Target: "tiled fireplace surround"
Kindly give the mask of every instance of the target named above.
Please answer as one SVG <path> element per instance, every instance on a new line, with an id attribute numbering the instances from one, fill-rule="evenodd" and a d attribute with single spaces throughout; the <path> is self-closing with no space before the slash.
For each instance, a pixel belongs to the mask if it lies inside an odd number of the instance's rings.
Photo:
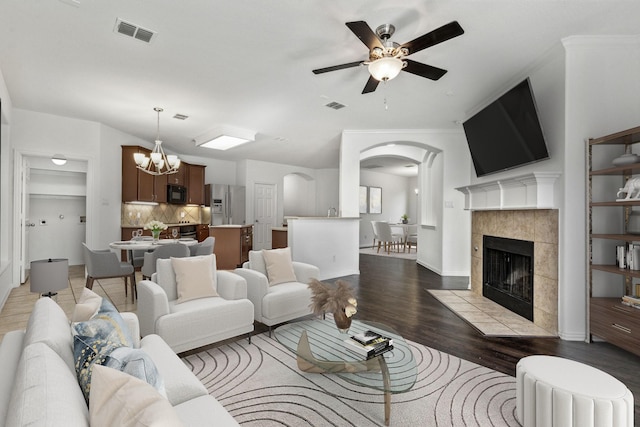
<path id="1" fill-rule="evenodd" d="M 498 237 L 534 241 L 534 324 L 556 335 L 558 328 L 557 314 L 558 298 L 558 209 L 527 209 L 525 210 L 478 210 L 472 212 L 471 290 L 482 297 L 483 236 L 488 235 Z"/>

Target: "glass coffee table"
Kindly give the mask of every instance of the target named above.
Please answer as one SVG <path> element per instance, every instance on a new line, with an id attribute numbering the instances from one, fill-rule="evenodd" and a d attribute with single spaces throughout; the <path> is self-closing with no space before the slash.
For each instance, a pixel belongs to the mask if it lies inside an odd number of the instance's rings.
<path id="1" fill-rule="evenodd" d="M 385 424 L 389 425 L 391 405 L 391 394 L 406 392 L 412 388 L 416 380 L 417 374 L 416 361 L 410 348 L 402 337 L 388 326 L 372 322 L 354 320 L 347 334 L 340 333 L 332 320 L 313 319 L 286 324 L 275 329 L 275 339 L 296 355 L 298 367 L 301 371 L 308 372 L 334 374 L 353 384 L 379 390 L 384 393 L 385 413 Z M 367 331 L 371 330 L 393 339 L 393 350 L 367 360 L 349 350 L 344 342 L 351 335 Z"/>

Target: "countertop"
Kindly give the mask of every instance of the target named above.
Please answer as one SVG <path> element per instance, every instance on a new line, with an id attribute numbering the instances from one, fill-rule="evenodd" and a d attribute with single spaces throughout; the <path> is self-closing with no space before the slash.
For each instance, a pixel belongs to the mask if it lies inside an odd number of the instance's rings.
<path id="1" fill-rule="evenodd" d="M 314 216 L 296 217 L 292 217 L 288 216 L 286 220 L 360 220 L 360 217 L 341 217 L 333 216 L 329 217 L 325 216 Z"/>
<path id="2" fill-rule="evenodd" d="M 272 231 L 285 232 L 289 229 L 288 228 L 283 226 L 284 227 L 271 227 L 271 229 Z"/>
<path id="3" fill-rule="evenodd" d="M 250 227 L 253 225 L 249 224 L 242 225 L 234 224 L 223 224 L 225 225 L 221 225 L 209 226 L 209 228 L 237 228 Z"/>
<path id="4" fill-rule="evenodd" d="M 191 223 L 168 223 L 164 225 L 166 225 L 169 227 L 188 226 L 207 225 L 209 224 Z M 121 228 L 133 228 L 137 229 L 144 228 L 145 224 L 135 225 L 127 225 L 123 224 L 122 223 Z"/>

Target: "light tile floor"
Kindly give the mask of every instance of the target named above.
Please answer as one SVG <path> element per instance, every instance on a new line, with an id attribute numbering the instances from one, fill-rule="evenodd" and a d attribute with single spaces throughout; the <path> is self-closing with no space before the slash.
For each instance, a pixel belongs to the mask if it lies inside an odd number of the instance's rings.
<path id="1" fill-rule="evenodd" d="M 35 303 L 40 296 L 29 291 L 30 285 L 28 279 L 25 284 L 11 290 L 10 294 L 0 314 L 0 341 L 9 330 L 24 329 L 27 324 L 29 316 Z M 135 302 L 132 302 L 130 288 L 125 298 L 124 279 L 120 278 L 94 280 L 93 291 L 102 296 L 109 298 L 119 311 L 135 311 L 137 307 Z M 76 302 L 85 286 L 84 265 L 69 267 L 69 277 L 70 287 L 60 292 L 54 298 L 70 319 Z M 135 279 L 139 282 L 142 278 L 138 271 Z"/>
<path id="2" fill-rule="evenodd" d="M 486 336 L 500 336 L 555 337 L 556 335 L 539 327 L 527 319 L 516 314 L 487 298 L 477 295 L 470 290 L 427 290 L 437 299 L 460 317 L 465 320 Z"/>

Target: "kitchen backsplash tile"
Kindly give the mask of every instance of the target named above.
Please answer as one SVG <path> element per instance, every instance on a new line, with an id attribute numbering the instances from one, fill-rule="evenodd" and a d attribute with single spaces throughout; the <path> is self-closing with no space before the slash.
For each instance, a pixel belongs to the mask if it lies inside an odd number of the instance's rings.
<path id="1" fill-rule="evenodd" d="M 150 205 L 128 204 L 123 203 L 121 209 L 121 224 L 123 227 L 138 226 L 142 227 L 151 220 L 156 220 L 164 222 L 166 224 L 191 223 L 203 223 L 203 216 L 201 211 L 207 208 L 202 208 L 198 206 L 187 206 L 166 204 Z"/>

